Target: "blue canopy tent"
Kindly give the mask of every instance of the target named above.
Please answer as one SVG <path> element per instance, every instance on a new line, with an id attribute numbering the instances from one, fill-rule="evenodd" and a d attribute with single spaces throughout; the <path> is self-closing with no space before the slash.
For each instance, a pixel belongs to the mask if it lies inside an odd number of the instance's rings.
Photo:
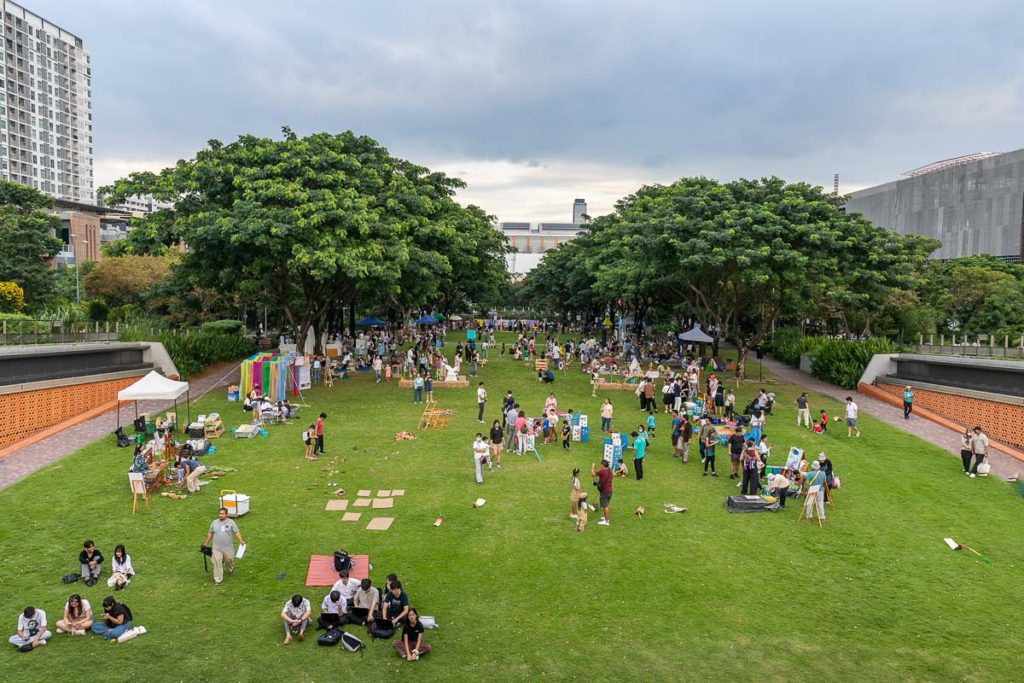
<path id="1" fill-rule="evenodd" d="M 386 325 L 385 321 L 372 316 L 368 316 L 356 322 L 356 325 L 374 327 L 380 327 Z"/>
<path id="2" fill-rule="evenodd" d="M 439 321 L 433 316 L 428 314 L 422 316 L 416 320 L 416 324 L 427 325 L 435 324 Z"/>

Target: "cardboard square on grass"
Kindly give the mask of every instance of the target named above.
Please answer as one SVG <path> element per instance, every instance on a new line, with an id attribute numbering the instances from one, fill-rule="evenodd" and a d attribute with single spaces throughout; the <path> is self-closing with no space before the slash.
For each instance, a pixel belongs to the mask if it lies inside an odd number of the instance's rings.
<path id="1" fill-rule="evenodd" d="M 405 490 L 403 489 L 393 489 L 391 492 L 391 496 L 394 497 L 399 497 L 404 496 Z"/>
<path id="2" fill-rule="evenodd" d="M 342 516 L 342 521 L 347 522 L 355 522 L 359 521 L 361 517 L 361 513 L 353 512 L 347 512 Z"/>
<path id="3" fill-rule="evenodd" d="M 367 526 L 365 530 L 386 530 L 390 527 L 394 520 L 394 517 L 374 517 Z"/>
<path id="4" fill-rule="evenodd" d="M 359 490 L 356 495 L 359 497 L 368 497 L 372 495 L 372 491 L 370 490 Z"/>
<path id="5" fill-rule="evenodd" d="M 378 490 L 377 495 L 377 497 L 384 498 L 386 498 L 391 496 L 391 491 L 389 490 Z"/>
<path id="6" fill-rule="evenodd" d="M 372 509 L 385 509 L 394 507 L 394 502 L 393 498 L 387 497 L 389 498 L 374 498 L 372 501 Z"/>
<path id="7" fill-rule="evenodd" d="M 348 500 L 341 500 L 333 499 L 327 501 L 326 505 L 325 510 L 330 511 L 342 511 L 347 510 L 349 502 Z"/>
<path id="8" fill-rule="evenodd" d="M 368 498 L 357 498 L 353 503 L 353 507 L 361 508 L 362 507 L 368 507 L 372 504 L 372 499 Z"/>

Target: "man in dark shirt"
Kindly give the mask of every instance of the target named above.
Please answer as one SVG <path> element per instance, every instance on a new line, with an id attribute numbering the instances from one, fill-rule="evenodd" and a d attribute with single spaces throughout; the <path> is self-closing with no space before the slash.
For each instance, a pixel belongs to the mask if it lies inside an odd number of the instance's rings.
<path id="1" fill-rule="evenodd" d="M 742 429 L 737 428 L 735 433 L 729 437 L 730 459 L 730 479 L 738 478 L 740 459 L 744 449 L 746 441 L 744 437 Z"/>
<path id="2" fill-rule="evenodd" d="M 395 580 L 383 598 L 383 603 L 382 614 L 383 618 L 390 620 L 395 627 L 401 624 L 407 615 L 409 608 L 409 600 L 399 581 Z"/>
<path id="3" fill-rule="evenodd" d="M 91 630 L 98 635 L 102 635 L 105 640 L 109 640 L 117 638 L 132 628 L 133 615 L 127 605 L 116 602 L 112 596 L 108 596 L 102 601 L 103 613 L 100 620 L 95 621 L 92 625 Z"/>
<path id="4" fill-rule="evenodd" d="M 602 463 L 600 471 L 596 471 L 595 465 L 592 462 L 591 469 L 591 476 L 595 478 L 597 487 L 599 492 L 599 504 L 602 509 L 602 518 L 597 524 L 606 526 L 610 525 L 609 516 L 609 507 L 613 492 L 612 485 L 613 476 L 608 463 L 605 459 Z"/>
<path id="5" fill-rule="evenodd" d="M 95 546 L 92 540 L 86 540 L 83 545 L 83 549 L 80 553 L 79 559 L 80 561 L 81 573 L 84 583 L 88 586 L 94 585 L 97 581 L 101 571 L 101 565 L 104 559 L 101 553 Z"/>

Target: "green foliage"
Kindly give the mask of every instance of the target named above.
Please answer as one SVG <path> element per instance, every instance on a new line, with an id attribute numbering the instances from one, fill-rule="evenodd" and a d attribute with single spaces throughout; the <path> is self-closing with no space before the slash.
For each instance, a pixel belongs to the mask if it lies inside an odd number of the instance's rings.
<path id="1" fill-rule="evenodd" d="M 121 335 L 121 341 L 155 341 L 163 344 L 177 367 L 180 376 L 184 379 L 198 375 L 206 367 L 216 362 L 242 359 L 255 352 L 255 344 L 252 339 L 235 334 L 208 331 L 188 332 L 161 332 L 151 335 L 142 329 L 131 329 Z"/>
<path id="2" fill-rule="evenodd" d="M 780 360 L 795 367 L 799 366 L 801 355 L 812 354 L 819 349 L 821 345 L 827 339 L 823 337 L 803 335 L 799 327 L 793 326 L 785 326 L 776 330 L 769 346 L 771 353 Z"/>
<path id="3" fill-rule="evenodd" d="M 134 325 L 141 327 L 159 327 L 161 323 L 156 319 L 150 319 L 142 308 L 136 304 L 126 304 L 116 307 L 112 307 L 108 315 L 108 319 L 112 322 Z"/>
<path id="4" fill-rule="evenodd" d="M 135 229 L 148 244 L 169 245 L 181 240 L 189 246 L 177 271 L 183 278 L 178 291 L 203 290 L 232 293 L 241 299 L 276 302 L 302 343 L 311 326 L 339 307 L 338 303 L 362 298 L 403 311 L 440 300 L 450 303 L 496 289 L 504 279 L 504 238 L 491 228 L 489 216 L 475 207 L 461 207 L 452 198 L 463 182 L 392 156 L 373 139 L 348 132 L 335 135 L 320 132 L 302 139 L 286 128 L 281 141 L 247 135 L 228 145 L 214 140 L 194 157 L 158 174 L 136 173 L 101 191 L 113 202 L 132 194 L 148 194 L 175 202 L 174 211 L 159 212 L 142 220 Z"/>
<path id="5" fill-rule="evenodd" d="M 206 322 L 201 325 L 202 332 L 209 332 L 227 334 L 245 334 L 245 327 L 242 321 L 230 319 L 219 320 Z"/>
<path id="6" fill-rule="evenodd" d="M 168 278 L 172 265 L 177 259 L 177 255 L 172 254 L 167 256 L 132 255 L 106 258 L 92 269 L 82 280 L 82 285 L 90 295 L 102 297 L 112 305 L 122 305 L 128 303 L 141 303 L 146 300 L 146 295 Z"/>
<path id="7" fill-rule="evenodd" d="M 0 313 L 15 313 L 19 312 L 25 307 L 24 290 L 17 284 L 13 282 L 0 282 Z"/>
<path id="8" fill-rule="evenodd" d="M 96 299 L 87 302 L 87 313 L 90 320 L 100 322 L 105 322 L 108 318 L 110 307 L 102 300 Z"/>
<path id="9" fill-rule="evenodd" d="M 876 354 L 896 353 L 902 350 L 900 346 L 884 338 L 874 338 L 862 341 L 856 341 L 836 339 L 820 339 L 815 349 L 815 356 L 811 370 L 813 375 L 822 380 L 846 389 L 856 389 L 859 380 L 871 359 Z"/>
<path id="10" fill-rule="evenodd" d="M 52 206 L 52 200 L 34 189 L 8 181 L 0 181 L 0 281 L 16 282 L 24 290 L 25 300 L 29 308 L 35 308 L 47 302 L 52 295 L 54 282 L 53 272 L 47 262 L 61 250 L 62 241 L 51 234 L 60 227 L 60 219 L 44 210 Z"/>

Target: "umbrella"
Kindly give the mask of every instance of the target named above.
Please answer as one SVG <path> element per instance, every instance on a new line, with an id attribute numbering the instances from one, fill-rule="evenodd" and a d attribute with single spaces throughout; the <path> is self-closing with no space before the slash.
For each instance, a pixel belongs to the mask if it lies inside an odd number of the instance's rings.
<path id="1" fill-rule="evenodd" d="M 715 340 L 704 332 L 703 332 L 698 325 L 694 325 L 692 329 L 682 335 L 680 339 L 684 341 L 702 343 L 711 343 Z"/>
<path id="2" fill-rule="evenodd" d="M 438 321 L 442 321 L 446 319 L 446 318 L 443 314 L 439 313 L 434 315 L 434 316 Z"/>
<path id="3" fill-rule="evenodd" d="M 456 321 L 461 321 L 465 320 L 461 316 L 457 315 L 454 315 L 449 318 L 450 321 L 458 322 Z"/>
<path id="4" fill-rule="evenodd" d="M 368 316 L 356 322 L 356 324 L 361 326 L 365 326 L 376 327 L 385 325 L 384 321 L 372 316 Z"/>
<path id="5" fill-rule="evenodd" d="M 429 315 L 424 315 L 417 319 L 415 323 L 426 325 L 435 324 L 439 321 L 434 316 L 427 314 Z"/>

